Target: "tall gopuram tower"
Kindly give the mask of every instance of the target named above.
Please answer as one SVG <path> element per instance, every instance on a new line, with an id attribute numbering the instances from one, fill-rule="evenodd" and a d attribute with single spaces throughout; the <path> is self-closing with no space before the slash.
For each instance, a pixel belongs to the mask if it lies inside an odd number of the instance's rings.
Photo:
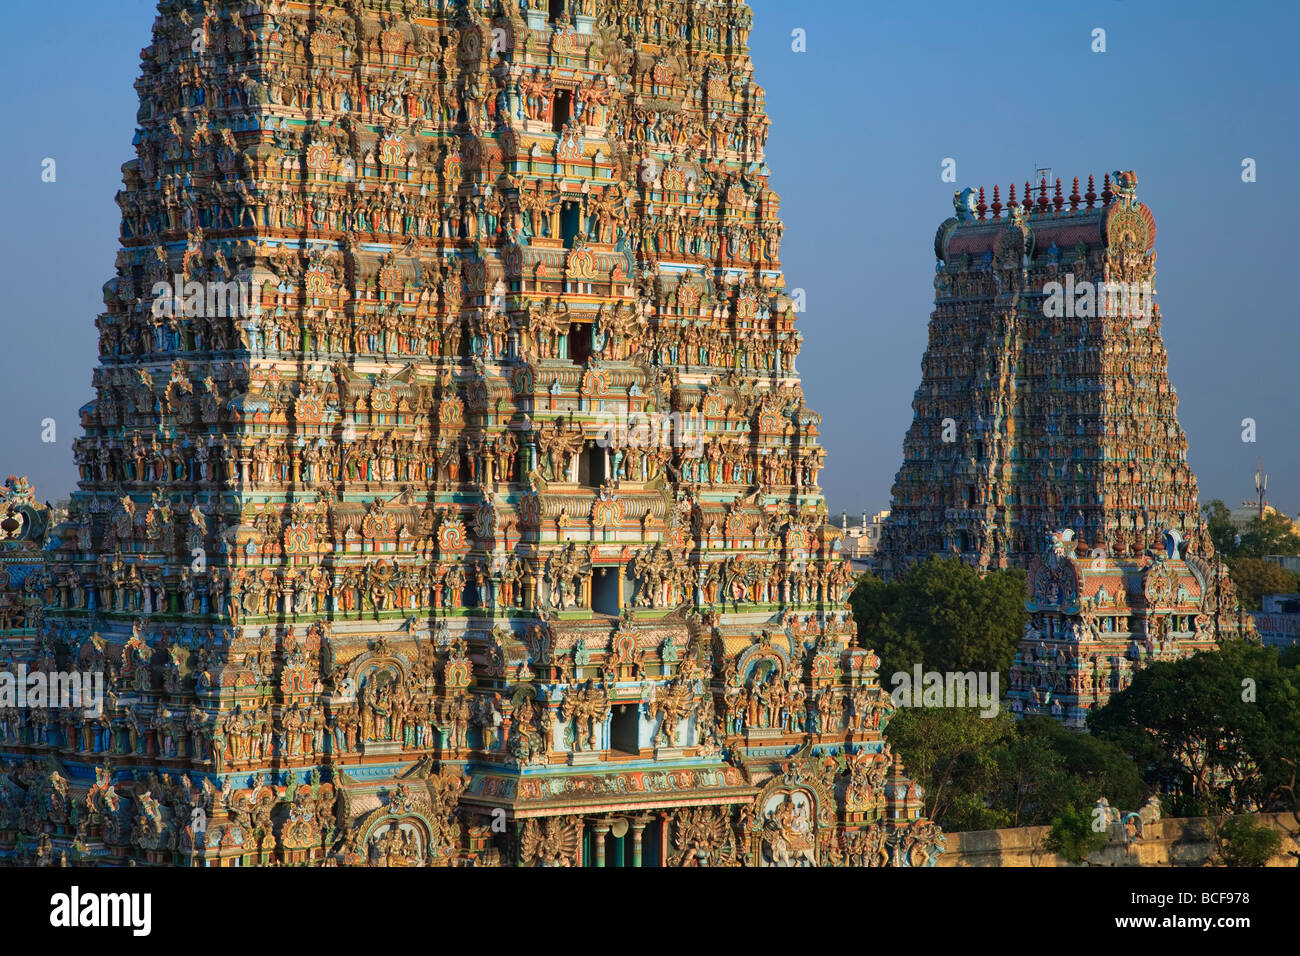
<path id="1" fill-rule="evenodd" d="M 800 339 L 777 256 L 782 225 L 763 156 L 769 123 L 746 49 L 751 11 L 735 0 L 472 0 L 163 1 L 142 65 L 137 156 L 123 166 L 121 247 L 99 320 L 101 361 L 75 453 L 82 474 L 70 521 L 56 529 L 30 580 L 45 599 L 3 636 L 2 654 L 40 669 L 104 669 L 110 688 L 102 715 L 6 713 L 0 793 L 0 859 L 175 865 L 340 864 L 768 865 L 933 863 L 943 841 L 881 734 L 893 708 L 845 605 L 851 581 L 817 483 L 824 456 L 794 366 Z"/>
<path id="2" fill-rule="evenodd" d="M 956 215 L 942 223 L 935 237 L 935 302 L 914 410 L 881 547 L 881 570 L 891 575 L 930 555 L 957 555 L 978 568 L 1026 567 L 1058 529 L 1073 529 L 1082 554 L 1099 548 L 1114 557 L 1137 556 L 1160 545 L 1162 530 L 1176 530 L 1192 552 L 1208 558 L 1213 548 L 1199 518 L 1196 481 L 1186 461 L 1186 438 L 1177 420 L 1175 391 L 1169 383 L 1159 307 L 1153 304 L 1156 229 L 1151 210 L 1137 199 L 1137 176 L 1129 171 L 1106 175 L 1099 196 L 1092 176 L 1082 197 L 1077 178 L 1068 196 L 1042 178 L 1035 189 L 1027 182 L 1019 202 L 1013 184 L 1005 208 L 997 186 L 988 204 L 983 188 L 955 195 Z"/>

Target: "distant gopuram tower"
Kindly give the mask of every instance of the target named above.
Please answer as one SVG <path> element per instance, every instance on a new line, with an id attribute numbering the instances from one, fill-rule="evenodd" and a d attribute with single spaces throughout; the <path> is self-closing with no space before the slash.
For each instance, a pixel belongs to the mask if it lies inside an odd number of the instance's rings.
<path id="1" fill-rule="evenodd" d="M 1072 529 L 1083 554 L 1099 548 L 1116 557 L 1139 555 L 1160 545 L 1162 530 L 1177 530 L 1190 553 L 1209 556 L 1212 547 L 1199 519 L 1197 482 L 1186 461 L 1187 442 L 1176 418 L 1177 396 L 1169 383 L 1159 307 L 1153 304 L 1156 224 L 1149 208 L 1137 200 L 1135 172 L 1107 173 L 1099 196 L 1091 176 L 1083 196 L 1076 178 L 1068 196 L 1042 178 L 1036 189 L 1026 182 L 1020 201 L 1013 184 L 1004 207 L 998 186 L 988 204 L 983 187 L 954 195 L 955 214 L 936 233 L 935 303 L 918 391 L 881 547 L 882 572 L 894 576 L 928 555 L 957 555 L 978 568 L 1026 567 L 1055 531 Z"/>
<path id="2" fill-rule="evenodd" d="M 50 532 L 19 478 L 0 496 L 0 659 L 43 672 L 80 669 L 105 676 L 103 711 L 0 709 L 0 861 L 173 865 L 923 865 L 935 862 L 943 840 L 882 734 L 894 710 L 845 601 L 853 583 L 817 481 L 825 457 L 794 366 L 801 340 L 779 262 L 780 206 L 764 160 L 769 121 L 746 47 L 753 14 L 733 0 L 365 0 L 246 3 L 163 0 L 142 59 L 136 155 L 123 165 L 121 243 L 98 321 L 100 355 L 74 450 L 81 477 L 68 520 Z"/>

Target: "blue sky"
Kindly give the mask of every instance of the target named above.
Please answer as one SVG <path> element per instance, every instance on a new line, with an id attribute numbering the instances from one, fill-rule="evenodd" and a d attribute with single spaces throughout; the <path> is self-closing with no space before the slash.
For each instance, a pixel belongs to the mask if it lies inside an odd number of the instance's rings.
<path id="1" fill-rule="evenodd" d="M 943 159 L 956 159 L 958 186 L 1023 183 L 1038 165 L 1063 178 L 1134 168 L 1158 226 L 1158 287 L 1171 375 L 1203 495 L 1236 503 L 1249 493 L 1257 455 L 1270 473 L 1270 501 L 1292 514 L 1300 509 L 1300 403 L 1297 399 L 1297 290 L 1289 243 L 1300 207 L 1300 88 L 1293 47 L 1300 30 L 1300 3 L 1099 0 L 1085 3 L 886 3 L 873 0 L 754 0 L 753 60 L 773 120 L 768 159 L 787 225 L 783 249 L 788 285 L 806 290 L 805 345 L 799 363 L 810 405 L 822 414 L 828 465 L 822 480 L 833 512 L 886 508 L 917 384 L 933 293 L 933 234 L 950 212 L 954 185 L 939 179 Z M 134 131 L 139 50 L 149 41 L 152 0 L 65 0 L 57 5 L 18 5 L 8 12 L 0 62 L 0 108 L 10 135 L 0 139 L 0 268 L 4 343 L 0 351 L 0 474 L 27 474 L 44 498 L 65 495 L 75 483 L 70 444 L 79 432 L 76 409 L 90 398 L 101 284 L 112 275 L 119 215 L 113 200 Z M 57 161 L 57 182 L 42 183 L 40 165 L 47 156 Z M 1257 443 L 1241 442 L 1241 420 L 1257 420 Z M 1244 157 L 1257 161 L 1257 182 L 1240 181 Z M 1091 52 L 1092 30 L 1106 30 L 1106 53 Z M 56 442 L 41 442 L 46 418 L 55 419 Z M 794 29 L 805 31 L 806 53 L 791 50 Z"/>

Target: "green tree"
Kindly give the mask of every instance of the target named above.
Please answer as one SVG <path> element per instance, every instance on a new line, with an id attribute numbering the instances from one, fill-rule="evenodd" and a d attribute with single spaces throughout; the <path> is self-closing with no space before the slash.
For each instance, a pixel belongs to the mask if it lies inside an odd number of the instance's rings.
<path id="1" fill-rule="evenodd" d="M 1272 857 L 1280 853 L 1282 841 L 1281 833 L 1261 822 L 1253 814 L 1231 816 L 1216 828 L 1215 837 L 1217 849 L 1216 864 L 1232 867 L 1264 867 Z"/>
<path id="2" fill-rule="evenodd" d="M 1140 767 L 1150 787 L 1174 792 L 1173 811 L 1178 815 L 1217 812 L 1242 812 L 1255 807 L 1285 809 L 1296 808 L 1296 757 L 1300 752 L 1300 669 L 1280 665 L 1276 648 L 1232 640 L 1215 652 L 1202 653 L 1177 661 L 1155 662 L 1137 673 L 1129 687 L 1111 697 L 1106 706 L 1089 714 L 1088 724 L 1099 739 L 1119 745 Z"/>
<path id="3" fill-rule="evenodd" d="M 1093 817 L 1091 812 L 1080 808 L 1068 807 L 1052 823 L 1050 831 L 1044 842 L 1044 847 L 1051 852 L 1058 853 L 1074 864 L 1082 863 L 1086 857 L 1104 847 L 1107 837 L 1105 829 L 1098 830 L 1093 827 Z"/>
<path id="4" fill-rule="evenodd" d="M 1263 595 L 1273 593 L 1294 593 L 1298 584 L 1295 573 L 1262 558 L 1241 556 L 1233 560 L 1230 567 L 1230 576 L 1237 589 L 1240 602 L 1244 610 L 1261 610 Z"/>
<path id="5" fill-rule="evenodd" d="M 1256 517 L 1251 519 L 1241 533 L 1240 554 L 1245 557 L 1261 558 L 1269 555 L 1300 556 L 1300 535 L 1297 535 L 1291 522 L 1286 516 L 1275 511 L 1268 511 L 1261 517 Z"/>
<path id="6" fill-rule="evenodd" d="M 902 669 L 910 669 L 912 663 L 923 660 L 924 654 L 918 635 L 899 626 L 904 610 L 902 583 L 888 583 L 870 574 L 864 574 L 859 578 L 850 598 L 851 606 L 861 642 L 866 646 L 874 649 L 881 659 L 880 670 L 882 675 L 892 674 Z"/>
<path id="7" fill-rule="evenodd" d="M 1070 729 L 1049 717 L 1032 716 L 1017 721 L 1014 734 L 999 744 L 994 754 L 1000 771 L 996 787 L 988 793 L 990 806 L 1004 811 L 1010 826 L 1048 825 L 1068 809 L 1090 808 L 1104 795 L 1113 806 L 1135 809 L 1145 800 L 1148 789 L 1136 764 L 1116 745 Z"/>
<path id="8" fill-rule="evenodd" d="M 1052 741 L 1041 735 L 1026 732 L 1022 722 L 1016 726 L 1016 732 L 1000 744 L 995 752 L 999 775 L 996 789 L 989 790 L 989 802 L 1005 810 L 1008 827 L 1036 825 L 1047 822 L 1058 808 L 1068 803 L 1072 788 L 1062 755 L 1052 747 Z"/>
<path id="9" fill-rule="evenodd" d="M 1025 573 L 1019 570 L 995 571 L 982 575 L 958 559 L 933 557 L 911 569 L 900 581 L 886 583 L 867 574 L 860 578 L 851 599 L 861 641 L 880 655 L 882 676 L 898 672 L 910 673 L 917 662 L 927 671 L 999 671 L 1003 689 L 1028 615 L 1025 609 Z"/>
<path id="10" fill-rule="evenodd" d="M 1230 510 L 1222 500 L 1217 498 L 1212 500 L 1202 508 L 1211 540 L 1216 552 L 1220 553 L 1225 560 L 1230 560 L 1238 551 L 1236 540 L 1237 531 L 1231 519 Z"/>
<path id="11" fill-rule="evenodd" d="M 1145 802 L 1149 790 L 1136 763 L 1117 744 L 1069 729 L 1056 720 L 1041 715 L 1022 719 L 1016 726 L 1021 739 L 1041 742 L 1044 748 L 1057 756 L 1065 783 L 1055 800 L 1044 802 L 1034 820 L 1034 824 L 1046 824 L 1066 806 L 1091 807 L 1103 796 L 1112 806 L 1135 810 Z"/>
<path id="12" fill-rule="evenodd" d="M 995 754 L 999 745 L 1014 734 L 1011 718 L 1004 712 L 993 718 L 981 718 L 977 710 L 966 708 L 904 708 L 889 724 L 886 732 L 891 746 L 902 758 L 910 774 L 922 785 L 927 816 L 949 830 L 991 829 L 1009 825 L 1009 816 L 996 807 L 991 807 L 983 795 L 998 789 L 999 768 Z"/>
<path id="13" fill-rule="evenodd" d="M 1005 712 L 989 720 L 968 709 L 908 708 L 892 720 L 886 732 L 890 743 L 922 786 L 928 815 L 950 831 L 1050 824 L 1068 810 L 1083 811 L 1104 795 L 1115 806 L 1136 809 L 1145 799 L 1148 790 L 1135 763 L 1116 745 L 1070 729 L 1047 717 L 1031 717 L 1015 722 Z"/>

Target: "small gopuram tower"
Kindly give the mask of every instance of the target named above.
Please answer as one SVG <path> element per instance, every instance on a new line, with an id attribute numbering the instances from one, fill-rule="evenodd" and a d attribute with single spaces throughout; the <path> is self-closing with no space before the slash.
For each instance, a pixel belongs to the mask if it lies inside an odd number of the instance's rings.
<path id="1" fill-rule="evenodd" d="M 820 493 L 819 417 L 806 407 L 795 362 L 801 340 L 779 262 L 780 206 L 764 160 L 769 121 L 746 47 L 752 12 L 736 0 L 286 0 L 270 3 L 163 0 L 142 64 L 137 155 L 123 166 L 121 246 L 99 320 L 100 356 L 75 453 L 81 476 L 72 519 L 50 539 L 42 628 L 23 628 L 3 653 L 54 668 L 83 659 L 108 670 L 104 713 L 33 724 L 24 716 L 0 747 L 0 859 L 47 856 L 174 865 L 342 864 L 773 865 L 934 862 L 942 841 L 881 735 L 893 709 L 845 604 L 852 581 Z"/>
<path id="2" fill-rule="evenodd" d="M 1004 207 L 998 186 L 987 203 L 984 188 L 955 195 L 956 214 L 939 227 L 935 240 L 935 301 L 914 409 L 880 550 L 882 570 L 892 576 L 928 555 L 956 555 L 978 568 L 1026 567 L 1050 532 L 1069 527 L 1084 550 L 1099 546 L 1114 558 L 1131 558 L 1159 545 L 1162 529 L 1177 530 L 1196 555 L 1208 556 L 1212 549 L 1199 517 L 1196 480 L 1186 461 L 1186 439 L 1176 417 L 1177 398 L 1169 382 L 1159 306 L 1153 305 L 1156 229 L 1151 210 L 1137 199 L 1137 175 L 1121 171 L 1105 177 L 1098 196 L 1091 176 L 1083 196 L 1076 178 L 1068 196 L 1042 178 L 1035 191 L 1027 182 L 1020 200 L 1011 185 Z"/>
<path id="3" fill-rule="evenodd" d="M 1112 694 L 1129 686 L 1134 674 L 1155 661 L 1169 661 L 1216 648 L 1221 641 L 1237 637 L 1255 638 L 1253 619 L 1240 613 L 1236 593 L 1225 566 L 1188 554 L 1179 533 L 1168 529 L 1161 534 L 1161 546 L 1139 555 L 1113 557 L 1100 548 L 1081 555 L 1072 529 L 1053 533 L 1049 552 L 1035 557 L 1028 568 L 1027 627 L 1012 667 L 1008 700 L 1013 714 L 1049 714 L 1072 728 L 1084 728 L 1088 711 L 1104 706 Z"/>

